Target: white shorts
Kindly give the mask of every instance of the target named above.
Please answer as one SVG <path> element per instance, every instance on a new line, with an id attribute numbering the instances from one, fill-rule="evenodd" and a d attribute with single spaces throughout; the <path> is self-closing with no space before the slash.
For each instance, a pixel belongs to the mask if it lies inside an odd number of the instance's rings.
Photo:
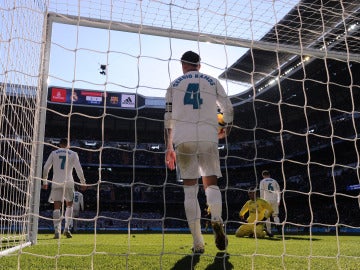
<path id="1" fill-rule="evenodd" d="M 51 192 L 49 198 L 49 202 L 52 203 L 56 201 L 58 201 L 63 202 L 64 200 L 68 202 L 73 201 L 74 197 L 74 187 L 52 187 Z"/>
<path id="2" fill-rule="evenodd" d="M 218 148 L 218 144 L 213 142 L 187 142 L 181 144 L 176 147 L 176 159 L 178 167 L 180 171 L 180 175 L 181 179 L 197 179 L 202 176 L 210 176 L 214 175 L 218 177 L 218 178 L 222 176 L 220 166 L 219 153 Z"/>
<path id="3" fill-rule="evenodd" d="M 279 212 L 279 206 L 277 202 L 278 201 L 269 201 L 269 204 L 272 206 L 273 212 L 272 216 L 275 217 L 273 216 L 278 216 Z"/>
<path id="4" fill-rule="evenodd" d="M 80 211 L 78 210 L 73 210 L 72 218 L 73 217 L 79 217 L 80 213 Z"/>

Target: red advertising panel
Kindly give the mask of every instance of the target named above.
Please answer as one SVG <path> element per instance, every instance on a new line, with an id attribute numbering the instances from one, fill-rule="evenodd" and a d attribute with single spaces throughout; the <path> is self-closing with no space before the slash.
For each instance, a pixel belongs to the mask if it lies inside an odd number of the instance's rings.
<path id="1" fill-rule="evenodd" d="M 67 90 L 62 88 L 52 88 L 51 95 L 51 99 L 49 99 L 53 102 L 65 103 L 67 100 Z"/>

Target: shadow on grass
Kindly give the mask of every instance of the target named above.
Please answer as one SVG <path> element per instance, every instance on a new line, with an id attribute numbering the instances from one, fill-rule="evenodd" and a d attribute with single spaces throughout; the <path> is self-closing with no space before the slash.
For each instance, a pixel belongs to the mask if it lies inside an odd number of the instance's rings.
<path id="1" fill-rule="evenodd" d="M 230 256 L 228 253 L 224 252 L 218 252 L 214 258 L 214 260 L 212 264 L 208 265 L 205 269 L 206 270 L 227 270 L 234 269 L 234 266 L 229 261 Z"/>
<path id="2" fill-rule="evenodd" d="M 183 269 L 189 270 L 193 270 L 195 267 L 198 262 L 199 264 L 200 259 L 200 255 L 187 255 L 183 257 L 183 258 L 176 262 L 176 264 L 170 269 L 173 270 L 185 270 Z"/>
<path id="3" fill-rule="evenodd" d="M 13 240 L 15 239 L 10 239 L 10 240 L 4 237 L 0 242 L 1 245 L 5 244 L 3 245 L 9 244 L 10 241 L 11 243 L 11 244 L 15 246 L 21 243 L 22 242 L 18 239 Z"/>

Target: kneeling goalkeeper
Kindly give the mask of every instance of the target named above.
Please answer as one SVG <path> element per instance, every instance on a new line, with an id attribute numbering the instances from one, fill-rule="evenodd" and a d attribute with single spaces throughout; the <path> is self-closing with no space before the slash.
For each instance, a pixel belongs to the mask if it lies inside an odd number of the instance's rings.
<path id="1" fill-rule="evenodd" d="M 237 230 L 235 234 L 236 237 L 244 237 L 246 236 L 260 238 L 264 238 L 266 234 L 264 227 L 265 222 L 272 214 L 273 210 L 270 204 L 266 201 L 260 198 L 256 198 L 256 190 L 256 188 L 249 189 L 248 194 L 250 200 L 247 201 L 242 208 L 239 213 L 241 221 L 244 220 L 244 216 L 248 211 L 250 216 L 246 219 L 246 223 L 240 226 Z"/>

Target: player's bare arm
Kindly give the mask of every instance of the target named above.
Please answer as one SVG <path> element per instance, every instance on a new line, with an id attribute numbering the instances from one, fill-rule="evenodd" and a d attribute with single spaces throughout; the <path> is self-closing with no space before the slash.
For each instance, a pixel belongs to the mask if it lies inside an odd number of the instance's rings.
<path id="1" fill-rule="evenodd" d="M 176 159 L 176 154 L 173 147 L 172 138 L 172 129 L 168 128 L 166 129 L 165 130 L 165 135 L 164 133 L 165 139 L 166 148 L 165 159 L 166 165 L 170 170 L 174 170 L 175 169 Z"/>

